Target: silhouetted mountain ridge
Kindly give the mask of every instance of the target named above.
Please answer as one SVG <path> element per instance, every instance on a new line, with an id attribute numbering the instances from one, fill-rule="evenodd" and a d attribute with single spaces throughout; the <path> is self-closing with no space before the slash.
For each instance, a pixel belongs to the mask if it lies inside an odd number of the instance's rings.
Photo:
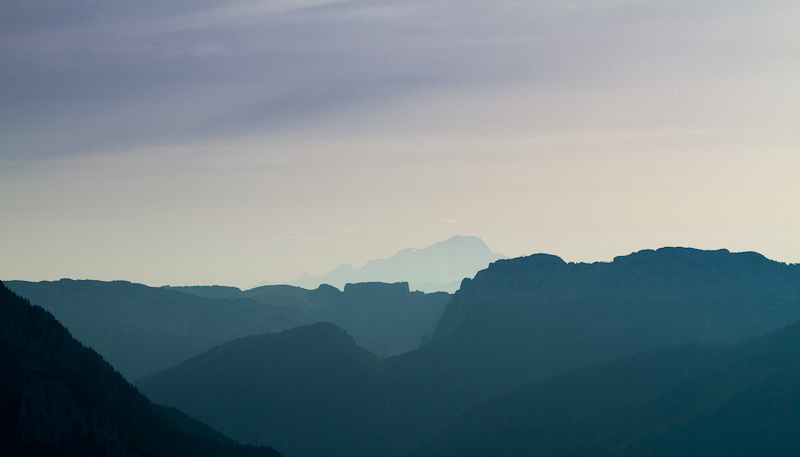
<path id="1" fill-rule="evenodd" d="M 662 248 L 655 251 L 647 250 L 615 258 L 613 262 L 581 263 L 566 263 L 557 256 L 541 254 L 513 259 L 500 260 L 477 274 L 475 279 L 464 281 L 462 295 L 467 294 L 472 300 L 489 302 L 501 300 L 512 301 L 556 298 L 562 302 L 576 299 L 613 297 L 654 301 L 696 300 L 706 298 L 721 300 L 746 297 L 750 299 L 778 298 L 797 298 L 797 290 L 782 291 L 784 295 L 776 296 L 777 291 L 761 278 L 751 277 L 752 273 L 775 274 L 774 280 L 781 280 L 780 272 L 798 268 L 772 261 L 755 252 L 731 253 L 727 250 L 707 251 L 685 248 Z M 480 283 L 479 287 L 472 287 L 472 283 Z"/>
<path id="2" fill-rule="evenodd" d="M 693 342 L 730 343 L 777 328 L 800 319 L 800 267 L 771 261 L 756 253 L 730 253 L 726 250 L 706 251 L 683 248 L 663 248 L 656 251 L 648 250 L 617 258 L 613 262 L 585 264 L 566 263 L 557 257 L 543 254 L 495 262 L 470 280 L 465 280 L 440 319 L 430 350 L 440 347 L 445 351 L 462 354 L 465 372 L 459 377 L 476 380 L 472 373 L 506 373 L 507 379 L 501 383 L 496 375 L 471 388 L 492 393 L 525 381 L 647 350 Z M 532 359 L 538 360 L 535 365 L 525 362 Z M 499 358 L 498 354 L 515 354 Z"/>

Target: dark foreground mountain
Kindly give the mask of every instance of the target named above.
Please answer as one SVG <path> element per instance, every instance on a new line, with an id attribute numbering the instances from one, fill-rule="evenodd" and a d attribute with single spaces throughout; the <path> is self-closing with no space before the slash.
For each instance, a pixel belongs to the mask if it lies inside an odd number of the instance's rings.
<path id="1" fill-rule="evenodd" d="M 81 344 L 48 312 L 15 295 L 0 282 L 0 417 L 0 439 L 4 456 L 60 455 L 76 456 L 280 456 L 272 449 L 241 445 L 176 410 L 152 404 L 96 353 Z"/>
<path id="2" fill-rule="evenodd" d="M 464 278 L 470 278 L 494 261 L 506 257 L 501 254 L 492 252 L 488 246 L 479 238 L 472 236 L 454 236 L 449 239 L 421 249 L 407 248 L 400 251 L 388 258 L 370 260 L 362 268 L 356 269 L 346 264 L 340 264 L 337 268 L 322 276 L 318 277 L 307 274 L 290 284 L 311 289 L 325 283 L 342 289 L 346 283 L 375 282 L 409 282 L 412 289 L 428 292 L 443 291 L 451 293 L 455 292 Z"/>
<path id="3" fill-rule="evenodd" d="M 195 416 L 233 436 L 251 443 L 266 443 L 270 432 L 239 428 L 238 416 L 258 415 L 263 422 L 283 420 L 292 425 L 292 433 L 330 455 L 346 451 L 355 456 L 401 455 L 424 444 L 441 432 L 460 413 L 480 400 L 563 372 L 651 350 L 689 343 L 732 343 L 779 328 L 800 319 L 800 266 L 773 262 L 758 254 L 669 248 L 632 254 L 607 263 L 569 264 L 554 256 L 540 255 L 496 262 L 470 280 L 465 280 L 444 313 L 432 340 L 417 350 L 383 360 L 375 381 L 365 382 L 363 392 L 371 400 L 347 399 L 354 411 L 342 406 L 340 424 L 359 424 L 357 429 L 340 431 L 343 436 L 362 436 L 375 445 L 367 453 L 360 444 L 347 445 L 340 437 L 329 441 L 304 429 L 304 417 L 327 416 L 311 402 L 303 416 L 247 400 L 262 395 L 266 376 L 277 377 L 268 384 L 291 386 L 291 378 L 282 379 L 283 368 L 250 370 L 247 364 L 217 366 L 225 358 L 231 362 L 247 356 L 233 346 L 226 346 L 224 357 L 206 358 L 204 364 L 185 364 L 148 378 L 140 387 L 166 404 L 191 410 Z M 327 390 L 326 376 L 313 371 L 313 363 L 307 376 L 309 390 L 334 402 L 338 398 L 335 390 Z M 220 372 L 236 381 L 236 389 L 195 388 L 194 383 Z M 292 456 L 303 457 L 306 448 L 280 448 Z M 294 351 L 289 343 L 281 348 L 282 357 L 293 357 Z M 377 405 L 381 413 L 360 409 L 363 404 Z M 222 394 L 228 397 L 222 403 L 211 399 Z M 310 351 L 304 348 L 295 359 L 300 360 Z M 273 390 L 269 395 L 281 396 L 280 390 Z M 185 370 L 195 367 L 191 375 Z"/>
<path id="4" fill-rule="evenodd" d="M 555 457 L 670 456 L 794 456 L 800 448 L 800 324 L 732 346 L 691 345 L 661 350 L 575 371 L 524 386 L 512 392 L 492 398 L 462 414 L 449 430 L 416 455 L 423 457 L 461 457 L 494 455 Z"/>
<path id="5" fill-rule="evenodd" d="M 193 287 L 177 290 L 150 287 L 128 282 L 75 281 L 66 279 L 52 282 L 7 281 L 8 288 L 49 310 L 79 339 L 99 352 L 128 378 L 132 380 L 176 364 L 224 342 L 245 336 L 272 332 L 320 321 L 330 321 L 344 328 L 363 346 L 382 356 L 402 353 L 418 347 L 425 338 L 430 338 L 450 296 L 445 293 L 427 294 L 409 291 L 407 283 L 383 284 L 379 283 L 346 285 L 344 292 L 326 285 L 312 291 L 290 286 L 266 286 L 244 291 L 226 287 Z"/>

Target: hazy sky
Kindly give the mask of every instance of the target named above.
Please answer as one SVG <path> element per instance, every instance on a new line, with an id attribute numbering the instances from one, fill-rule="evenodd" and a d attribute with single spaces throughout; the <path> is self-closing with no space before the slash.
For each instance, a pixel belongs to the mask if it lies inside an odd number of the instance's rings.
<path id="1" fill-rule="evenodd" d="M 800 261 L 800 1 L 299 1 L 221 2 L 192 0 L 171 2 L 9 1 L 0 3 L 0 279 L 125 279 L 152 285 L 215 284 L 249 286 L 262 281 L 292 281 L 306 271 L 319 276 L 343 261 L 359 268 L 367 259 L 386 257 L 405 247 L 424 247 L 456 234 L 480 236 L 493 250 L 513 257 L 544 251 L 571 261 L 608 260 L 640 249 L 677 246 L 759 252 L 777 261 Z"/>

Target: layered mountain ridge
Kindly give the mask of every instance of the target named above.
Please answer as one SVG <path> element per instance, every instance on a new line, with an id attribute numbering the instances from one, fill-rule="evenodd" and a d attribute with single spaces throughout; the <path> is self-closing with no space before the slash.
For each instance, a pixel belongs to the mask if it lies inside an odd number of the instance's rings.
<path id="1" fill-rule="evenodd" d="M 390 284 L 370 283 L 348 285 L 343 292 L 329 285 L 310 290 L 284 285 L 261 287 L 244 291 L 233 288 L 213 287 L 199 287 L 184 289 L 156 288 L 124 281 L 107 282 L 86 280 L 65 280 L 44 282 L 7 281 L 9 289 L 32 300 L 52 313 L 81 340 L 98 351 L 129 379 L 133 380 L 176 364 L 224 342 L 245 336 L 273 332 L 321 321 L 332 322 L 346 329 L 361 345 L 384 357 L 416 349 L 424 339 L 432 337 L 437 322 L 450 298 L 446 293 L 410 292 L 407 283 Z"/>
<path id="2" fill-rule="evenodd" d="M 335 436 L 359 435 L 372 444 L 366 451 L 362 442 L 344 442 L 339 438 L 320 443 L 321 434 L 307 433 L 299 426 L 291 431 L 297 443 L 314 442 L 314 453 L 305 444 L 285 448 L 288 453 L 300 457 L 325 453 L 332 455 L 396 456 L 413 451 L 444 431 L 457 416 L 481 400 L 560 373 L 648 351 L 689 343 L 730 344 L 800 320 L 800 267 L 771 261 L 757 254 L 666 248 L 620 257 L 609 263 L 569 264 L 554 256 L 538 255 L 496 262 L 463 284 L 447 306 L 431 341 L 414 351 L 378 361 L 366 384 L 347 401 L 347 405 L 375 405 L 376 410 L 367 408 L 354 411 L 344 406 L 334 414 L 310 407 L 306 414 L 319 414 L 343 425 L 370 418 L 356 429 L 341 432 Z M 191 382 L 219 370 L 211 362 L 189 377 L 180 366 L 149 377 L 141 387 L 161 401 L 180 408 L 193 407 L 193 414 L 237 438 L 258 444 L 266 435 L 244 434 L 237 417 L 256 413 L 265 422 L 277 420 L 301 424 L 304 417 L 280 408 L 272 409 L 256 403 L 247 403 L 248 413 L 229 405 L 259 396 L 264 373 L 229 369 L 221 370 L 238 384 L 229 402 L 211 408 L 211 391 L 197 390 Z M 307 396 L 336 399 L 312 364 L 307 366 L 304 378 L 321 380 L 308 385 Z M 227 344 L 225 358 L 233 360 L 243 356 Z M 175 397 L 167 393 L 178 389 L 203 392 Z M 291 383 L 278 372 L 270 383 Z M 281 351 L 293 353 L 290 344 Z M 280 397 L 279 390 L 269 394 Z"/>

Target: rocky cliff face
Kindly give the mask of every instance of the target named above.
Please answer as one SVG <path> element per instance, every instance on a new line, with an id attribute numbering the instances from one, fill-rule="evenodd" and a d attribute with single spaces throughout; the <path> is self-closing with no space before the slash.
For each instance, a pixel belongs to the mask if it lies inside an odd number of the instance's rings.
<path id="1" fill-rule="evenodd" d="M 485 378 L 485 387 L 508 388 L 518 383 L 582 366 L 657 348 L 693 342 L 732 343 L 782 327 L 800 319 L 800 265 L 789 265 L 769 260 L 756 253 L 731 253 L 726 250 L 709 251 L 681 248 L 663 248 L 656 251 L 648 250 L 616 258 L 612 261 L 587 264 L 567 263 L 555 256 L 542 254 L 496 262 L 470 280 L 464 280 L 439 322 L 432 346 L 446 352 L 460 354 L 463 379 L 474 379 L 473 372 Z"/>
<path id="2" fill-rule="evenodd" d="M 657 250 L 644 250 L 625 256 L 616 257 L 613 262 L 579 263 L 567 263 L 555 256 L 543 254 L 498 261 L 476 275 L 474 280 L 465 280 L 458 295 L 463 302 L 498 305 L 511 302 L 539 303 L 556 301 L 567 302 L 578 300 L 621 299 L 670 303 L 681 302 L 763 300 L 800 300 L 800 265 L 788 265 L 770 260 L 755 252 L 731 253 L 727 250 L 709 251 L 685 248 L 662 248 Z"/>

